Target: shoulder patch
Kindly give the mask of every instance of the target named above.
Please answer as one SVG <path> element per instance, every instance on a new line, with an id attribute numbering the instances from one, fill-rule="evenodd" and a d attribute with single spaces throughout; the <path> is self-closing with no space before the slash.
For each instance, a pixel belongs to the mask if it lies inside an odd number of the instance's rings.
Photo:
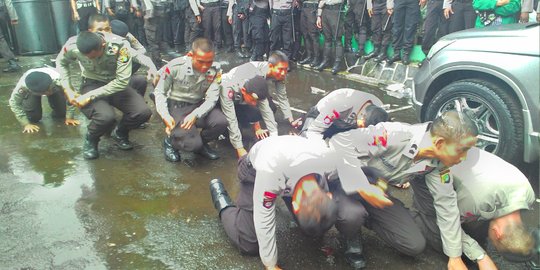
<path id="1" fill-rule="evenodd" d="M 109 44 L 109 46 L 107 52 L 110 55 L 114 55 L 118 54 L 119 48 L 120 48 L 119 45 L 115 44 Z"/>
<path id="2" fill-rule="evenodd" d="M 265 193 L 264 191 L 263 206 L 264 208 L 270 209 L 274 204 L 274 202 L 277 196 L 277 194 L 270 192 L 266 191 Z"/>
<path id="3" fill-rule="evenodd" d="M 375 135 L 373 136 L 373 140 L 370 144 L 369 142 L 368 145 L 373 146 L 379 146 L 386 147 L 387 145 L 387 132 L 388 131 L 384 130 L 381 136 Z"/>
<path id="4" fill-rule="evenodd" d="M 130 58 L 129 56 L 128 49 L 124 47 L 125 48 L 120 49 L 118 57 L 118 61 L 122 63 L 126 63 L 128 62 Z"/>

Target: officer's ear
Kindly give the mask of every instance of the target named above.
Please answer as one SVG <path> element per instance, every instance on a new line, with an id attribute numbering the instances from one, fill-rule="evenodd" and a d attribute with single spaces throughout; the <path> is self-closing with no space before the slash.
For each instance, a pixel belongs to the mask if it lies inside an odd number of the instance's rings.
<path id="1" fill-rule="evenodd" d="M 189 57 L 193 57 L 194 54 L 193 51 L 190 50 L 186 55 Z"/>
<path id="2" fill-rule="evenodd" d="M 447 142 L 448 141 L 444 138 L 439 136 L 436 136 L 434 139 L 433 144 L 437 150 L 441 150 Z"/>

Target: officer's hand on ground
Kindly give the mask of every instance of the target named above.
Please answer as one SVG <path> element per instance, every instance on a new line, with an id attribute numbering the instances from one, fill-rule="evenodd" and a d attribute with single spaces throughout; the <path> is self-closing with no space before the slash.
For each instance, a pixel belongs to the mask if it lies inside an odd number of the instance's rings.
<path id="1" fill-rule="evenodd" d="M 196 16 L 196 21 L 199 25 L 200 24 L 202 20 L 201 17 L 202 16 Z"/>
<path id="2" fill-rule="evenodd" d="M 167 135 L 171 135 L 170 134 L 172 130 L 175 126 L 176 124 L 174 118 L 171 116 L 169 115 L 162 118 L 166 126 L 166 127 L 165 131 Z"/>
<path id="3" fill-rule="evenodd" d="M 519 22 L 521 23 L 525 23 L 529 22 L 529 13 L 527 12 L 522 12 L 520 16 L 520 18 Z"/>
<path id="4" fill-rule="evenodd" d="M 447 19 L 449 19 L 452 14 L 454 14 L 454 13 L 451 7 L 447 7 L 449 8 L 445 8 L 444 11 L 444 17 Z"/>
<path id="5" fill-rule="evenodd" d="M 393 9 L 387 9 L 387 11 L 388 15 L 392 15 L 393 13 Z"/>
<path id="6" fill-rule="evenodd" d="M 317 28 L 322 29 L 322 18 L 319 16 L 318 15 L 316 22 L 316 24 Z"/>
<path id="7" fill-rule="evenodd" d="M 17 25 L 18 24 L 18 20 L 11 20 L 11 25 Z"/>
<path id="8" fill-rule="evenodd" d="M 67 118 L 66 118 L 64 123 L 66 124 L 64 125 L 71 126 L 78 126 L 80 123 L 80 121 L 75 119 Z"/>
<path id="9" fill-rule="evenodd" d="M 490 257 L 486 254 L 482 259 L 477 261 L 479 269 L 480 270 L 497 270 L 497 267 Z"/>
<path id="10" fill-rule="evenodd" d="M 191 129 L 191 128 L 195 123 L 197 119 L 197 117 L 196 116 L 192 116 L 189 118 L 186 117 L 180 127 L 184 129 Z"/>
<path id="11" fill-rule="evenodd" d="M 467 268 L 462 259 L 460 258 L 462 257 L 450 257 L 448 263 L 448 270 L 467 270 Z"/>
<path id="12" fill-rule="evenodd" d="M 243 156 L 247 154 L 247 153 L 246 149 L 242 147 L 243 148 L 240 148 L 236 149 L 238 159 L 239 158 L 241 158 Z"/>
<path id="13" fill-rule="evenodd" d="M 228 22 L 231 26 L 233 24 L 233 20 L 232 16 L 228 16 Z"/>
<path id="14" fill-rule="evenodd" d="M 360 196 L 367 202 L 374 207 L 378 208 L 382 208 L 393 205 L 393 203 L 386 195 L 382 188 L 374 185 L 368 185 L 368 186 L 360 190 L 359 191 Z"/>
<path id="15" fill-rule="evenodd" d="M 39 126 L 31 124 L 27 124 L 24 126 L 23 133 L 31 133 L 38 132 L 40 128 L 39 127 Z"/>

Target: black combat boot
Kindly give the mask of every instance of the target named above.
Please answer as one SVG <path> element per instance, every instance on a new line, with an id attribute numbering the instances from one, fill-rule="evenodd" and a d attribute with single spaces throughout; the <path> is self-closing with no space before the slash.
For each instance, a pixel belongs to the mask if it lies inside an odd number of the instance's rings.
<path id="1" fill-rule="evenodd" d="M 97 139 L 93 139 L 88 135 L 86 135 L 85 138 L 83 146 L 83 158 L 89 160 L 96 159 L 99 157 L 98 146 L 99 138 Z"/>
<path id="2" fill-rule="evenodd" d="M 355 52 L 355 57 L 358 58 L 362 57 L 364 54 L 365 53 L 363 45 L 358 47 L 358 51 Z"/>
<path id="3" fill-rule="evenodd" d="M 226 208 L 234 205 L 224 186 L 220 178 L 216 178 L 212 180 L 211 179 L 209 187 L 212 199 L 215 209 L 217 210 L 219 215 L 221 215 L 222 210 Z"/>
<path id="4" fill-rule="evenodd" d="M 378 54 L 375 59 L 375 62 L 379 63 L 386 60 L 387 58 L 386 50 L 387 52 L 386 46 L 382 46 Z"/>
<path id="5" fill-rule="evenodd" d="M 380 48 L 379 46 L 375 46 L 373 51 L 365 55 L 364 58 L 366 60 L 376 57 L 379 54 Z"/>
<path id="6" fill-rule="evenodd" d="M 323 59 L 321 63 L 317 66 L 316 65 L 315 70 L 320 71 L 321 71 L 328 67 L 330 63 L 331 54 L 332 50 L 331 44 L 327 44 L 330 42 L 326 42 L 325 45 L 323 52 Z"/>
<path id="7" fill-rule="evenodd" d="M 298 64 L 303 65 L 310 63 L 313 61 L 313 57 L 311 51 L 306 51 L 306 57 L 302 60 L 298 62 Z"/>
<path id="8" fill-rule="evenodd" d="M 9 60 L 8 61 L 8 67 L 4 69 L 3 68 L 3 72 L 16 72 L 20 70 L 21 68 L 18 64 L 15 59 L 11 59 Z"/>
<path id="9" fill-rule="evenodd" d="M 338 47 L 336 47 L 336 54 L 334 64 L 331 71 L 333 75 L 336 75 L 341 69 L 341 64 L 343 60 L 344 54 L 344 48 L 340 46 Z"/>
<path id="10" fill-rule="evenodd" d="M 346 238 L 345 240 L 346 244 L 345 257 L 346 261 L 355 269 L 361 269 L 366 267 L 366 262 L 364 257 L 362 254 L 363 249 L 361 243 L 360 236 L 359 235 L 352 238 Z"/>
<path id="11" fill-rule="evenodd" d="M 320 54 L 318 46 L 316 46 L 317 48 L 313 50 L 313 56 L 312 60 L 309 64 L 309 66 L 313 68 L 314 67 L 318 65 L 319 65 L 320 58 Z"/>
<path id="12" fill-rule="evenodd" d="M 116 145 L 119 149 L 124 150 L 132 150 L 133 146 L 131 142 L 129 141 L 128 132 L 123 130 L 124 129 L 120 129 L 117 127 L 111 134 L 111 136 L 115 142 Z"/>
<path id="13" fill-rule="evenodd" d="M 179 152 L 175 149 L 173 147 L 170 140 L 170 137 L 166 137 L 164 140 L 163 144 L 164 150 L 165 159 L 168 161 L 172 162 L 176 162 L 180 161 L 180 156 Z"/>
<path id="14" fill-rule="evenodd" d="M 235 48 L 234 51 L 235 51 L 235 55 L 239 58 L 245 58 L 250 56 L 247 56 L 244 54 L 240 48 Z"/>
<path id="15" fill-rule="evenodd" d="M 403 54 L 402 61 L 403 65 L 409 65 L 410 63 L 410 52 L 406 51 Z"/>
<path id="16" fill-rule="evenodd" d="M 393 63 L 401 60 L 400 52 L 399 51 L 395 51 L 393 56 L 392 57 L 388 59 L 387 63 L 389 64 L 387 65 L 392 65 Z"/>
<path id="17" fill-rule="evenodd" d="M 206 158 L 211 160 L 215 160 L 219 159 L 219 155 L 212 149 L 211 148 L 207 143 L 203 143 L 202 149 L 197 152 L 197 153 Z"/>

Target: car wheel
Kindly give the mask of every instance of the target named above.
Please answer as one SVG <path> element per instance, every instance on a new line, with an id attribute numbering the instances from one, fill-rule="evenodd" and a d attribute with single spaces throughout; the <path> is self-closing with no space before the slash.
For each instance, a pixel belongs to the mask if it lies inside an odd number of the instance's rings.
<path id="1" fill-rule="evenodd" d="M 523 145 L 523 121 L 521 113 L 521 109 L 517 101 L 502 88 L 494 83 L 482 80 L 474 79 L 467 79 L 454 82 L 448 85 L 435 94 L 432 100 L 427 103 L 426 116 L 425 120 L 432 120 L 443 112 L 449 110 L 456 110 L 464 112 L 478 125 L 479 133 L 477 147 L 493 153 L 510 162 L 516 163 L 522 161 Z"/>

